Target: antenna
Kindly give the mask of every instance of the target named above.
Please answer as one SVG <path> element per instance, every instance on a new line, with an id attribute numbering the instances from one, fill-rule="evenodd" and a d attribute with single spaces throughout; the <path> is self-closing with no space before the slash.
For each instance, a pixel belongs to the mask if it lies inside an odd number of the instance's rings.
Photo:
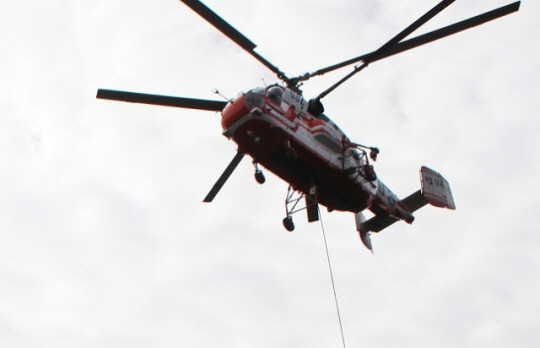
<path id="1" fill-rule="evenodd" d="M 215 87 L 212 91 L 213 93 L 218 95 L 225 99 L 226 101 L 231 102 L 232 100 L 232 99 L 227 97 L 220 93 L 220 91 L 216 88 Z"/>

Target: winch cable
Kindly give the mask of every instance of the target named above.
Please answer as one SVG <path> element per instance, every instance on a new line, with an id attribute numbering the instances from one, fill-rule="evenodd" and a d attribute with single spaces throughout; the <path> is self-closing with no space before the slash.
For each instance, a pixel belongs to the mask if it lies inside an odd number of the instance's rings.
<path id="1" fill-rule="evenodd" d="M 345 341 L 342 321 L 339 306 L 337 295 L 334 278 L 332 269 L 327 240 L 321 213 L 319 207 L 319 218 L 323 237 L 325 246 L 326 253 L 329 269 L 331 281 L 335 302 L 337 315 L 339 323 L 340 330 L 343 346 L 345 348 L 347 347 Z"/>

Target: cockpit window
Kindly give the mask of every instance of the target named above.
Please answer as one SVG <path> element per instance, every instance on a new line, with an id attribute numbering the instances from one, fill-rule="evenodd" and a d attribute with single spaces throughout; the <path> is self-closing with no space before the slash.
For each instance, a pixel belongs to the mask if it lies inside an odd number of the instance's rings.
<path id="1" fill-rule="evenodd" d="M 249 92 L 255 93 L 260 95 L 264 95 L 265 93 L 265 88 L 261 87 L 257 87 L 253 89 Z"/>
<path id="2" fill-rule="evenodd" d="M 277 104 L 280 105 L 283 98 L 283 91 L 280 87 L 274 86 L 269 89 L 267 93 L 267 97 Z"/>

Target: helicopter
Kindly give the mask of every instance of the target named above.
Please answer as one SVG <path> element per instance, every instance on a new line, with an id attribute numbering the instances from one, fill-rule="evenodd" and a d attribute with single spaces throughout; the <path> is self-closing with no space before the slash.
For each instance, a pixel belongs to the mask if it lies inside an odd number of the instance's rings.
<path id="1" fill-rule="evenodd" d="M 252 158 L 257 182 L 263 184 L 266 178 L 259 166 L 266 168 L 289 184 L 285 201 L 285 216 L 283 224 L 287 231 L 294 231 L 293 214 L 306 210 L 308 222 L 319 221 L 319 205 L 325 206 L 330 211 L 346 211 L 354 213 L 357 231 L 364 245 L 373 253 L 371 232 L 379 232 L 400 220 L 410 224 L 414 219 L 413 212 L 428 204 L 437 207 L 454 210 L 456 206 L 447 180 L 439 173 L 425 166 L 420 167 L 421 189 L 400 200 L 378 177 L 373 166 L 379 152 L 378 148 L 363 145 L 352 141 L 326 114 L 321 100 L 327 95 L 362 70 L 377 61 L 480 25 L 518 11 L 522 2 L 518 1 L 436 30 L 405 40 L 414 31 L 448 7 L 456 0 L 443 0 L 375 51 L 352 58 L 324 68 L 295 77 L 289 77 L 276 66 L 255 51 L 256 45 L 212 10 L 198 0 L 180 0 L 186 5 L 275 74 L 281 82 L 243 92 L 237 98 L 224 101 L 178 97 L 104 89 L 97 90 L 97 98 L 110 100 L 220 112 L 223 135 L 238 145 L 236 154 L 202 202 L 211 203 L 246 154 Z M 309 79 L 355 64 L 352 71 L 317 96 L 309 100 L 305 99 L 300 87 Z M 367 209 L 374 215 L 368 220 L 364 214 Z"/>

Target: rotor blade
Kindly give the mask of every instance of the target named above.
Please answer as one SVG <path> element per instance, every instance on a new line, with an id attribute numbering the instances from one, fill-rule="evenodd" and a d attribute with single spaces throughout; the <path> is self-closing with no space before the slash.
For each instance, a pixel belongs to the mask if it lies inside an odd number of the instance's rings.
<path id="1" fill-rule="evenodd" d="M 148 94 L 103 89 L 99 89 L 96 98 L 100 99 L 104 99 L 137 103 L 156 105 L 204 110 L 213 111 L 222 111 L 227 104 L 227 102 L 201 99 L 185 98 Z"/>
<path id="2" fill-rule="evenodd" d="M 321 75 L 329 72 L 367 59 L 372 56 L 371 62 L 379 60 L 440 39 L 454 34 L 480 25 L 499 18 L 518 11 L 520 6 L 520 1 L 518 1 L 496 9 L 468 19 L 428 33 L 416 37 L 399 43 L 373 59 L 374 55 L 377 51 L 362 55 L 328 67 L 320 69 L 315 72 L 308 75 L 310 77 Z"/>
<path id="3" fill-rule="evenodd" d="M 247 38 L 214 12 L 201 2 L 197 0 L 180 0 L 185 4 L 219 30 L 225 35 L 235 42 L 245 50 L 250 51 L 254 49 L 257 46 Z"/>
<path id="4" fill-rule="evenodd" d="M 398 34 L 377 50 L 364 59 L 364 62 L 367 63 L 377 60 L 378 57 L 382 55 L 392 47 L 399 43 L 402 40 L 409 35 L 414 31 L 434 17 L 455 1 L 456 0 L 443 0 L 429 11 Z"/>
<path id="5" fill-rule="evenodd" d="M 474 17 L 419 36 L 409 40 L 404 41 L 397 45 L 397 46 L 390 49 L 384 54 L 377 58 L 376 60 L 382 59 L 405 51 L 440 39 L 485 23 L 499 18 L 518 11 L 520 6 L 520 1 L 499 8 Z"/>
<path id="6" fill-rule="evenodd" d="M 243 158 L 245 154 L 238 152 L 217 181 L 212 188 L 203 201 L 208 203 L 213 201 L 213 200 L 235 169 Z"/>
<path id="7" fill-rule="evenodd" d="M 278 68 L 256 52 L 254 50 L 257 46 L 250 40 L 227 22 L 205 5 L 197 0 L 180 0 L 207 21 L 229 38 L 236 43 L 265 66 L 278 75 L 279 78 L 288 81 L 286 75 L 282 72 Z"/>
<path id="8" fill-rule="evenodd" d="M 387 42 L 377 50 L 371 53 L 363 60 L 363 64 L 356 66 L 352 72 L 348 74 L 316 97 L 315 100 L 319 101 L 342 84 L 356 74 L 364 69 L 372 62 L 376 60 L 390 49 L 399 43 L 403 39 L 442 11 L 456 0 L 443 0 L 430 10 Z"/>

